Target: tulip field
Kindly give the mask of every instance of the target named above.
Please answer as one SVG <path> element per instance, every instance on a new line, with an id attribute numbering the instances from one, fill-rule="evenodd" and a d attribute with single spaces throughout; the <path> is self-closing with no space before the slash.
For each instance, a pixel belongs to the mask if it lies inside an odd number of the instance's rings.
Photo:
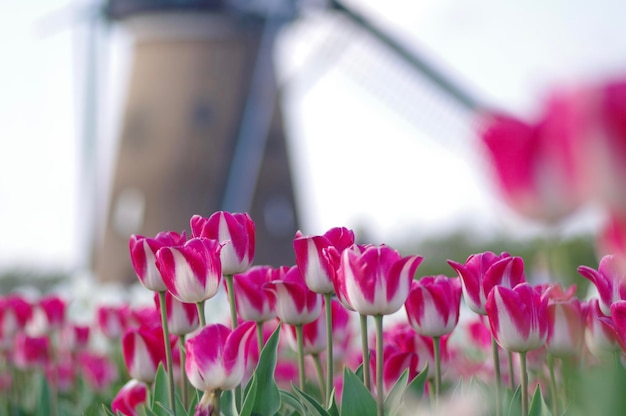
<path id="1" fill-rule="evenodd" d="M 317 235 L 295 234 L 293 241 L 295 264 L 279 266 L 255 264 L 255 221 L 246 213 L 216 212 L 206 217 L 195 214 L 189 221 L 189 230 L 164 230 L 154 236 L 131 235 L 128 244 L 129 259 L 149 304 L 96 305 L 92 323 L 76 324 L 67 311 L 74 300 L 51 294 L 34 298 L 15 292 L 0 296 L 0 338 L 3 356 L 0 378 L 0 415 L 274 416 L 397 416 L 420 415 L 508 416 L 613 415 L 624 413 L 626 381 L 626 196 L 624 192 L 626 157 L 626 81 L 554 93 L 537 121 L 523 121 L 504 114 L 484 115 L 479 135 L 505 203 L 521 217 L 553 229 L 589 200 L 606 208 L 606 223 L 593 240 L 596 260 L 571 266 L 559 260 L 558 238 L 540 249 L 548 263 L 542 268 L 515 252 L 485 250 L 443 261 L 438 275 L 421 272 L 425 257 L 417 253 L 402 253 L 389 245 L 359 242 L 353 230 L 339 226 Z M 582 284 L 565 284 L 573 274 Z"/>

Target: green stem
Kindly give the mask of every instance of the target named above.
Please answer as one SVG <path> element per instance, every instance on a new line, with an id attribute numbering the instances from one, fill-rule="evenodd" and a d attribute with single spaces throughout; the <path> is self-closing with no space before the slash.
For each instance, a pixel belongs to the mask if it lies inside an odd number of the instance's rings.
<path id="1" fill-rule="evenodd" d="M 187 409 L 188 403 L 188 389 L 189 383 L 184 373 L 185 369 L 186 358 L 185 343 L 185 339 L 184 335 L 180 335 L 179 338 L 180 367 L 183 374 L 181 374 L 181 398 L 184 408 Z"/>
<path id="2" fill-rule="evenodd" d="M 326 381 L 327 390 L 332 391 L 334 372 L 332 328 L 332 302 L 331 293 L 324 294 L 325 304 L 326 328 L 327 344 L 327 357 L 326 361 L 327 366 Z M 330 409 L 331 402 L 329 402 L 330 398 L 330 394 L 324 394 L 325 402 Z"/>
<path id="3" fill-rule="evenodd" d="M 438 407 L 439 399 L 441 387 L 441 367 L 440 344 L 440 337 L 433 337 L 434 350 L 435 368 L 435 409 L 439 408 Z"/>
<path id="4" fill-rule="evenodd" d="M 199 318 L 200 328 L 204 328 L 206 325 L 205 309 L 204 304 L 205 301 L 201 301 L 197 303 L 196 304 Z"/>
<path id="5" fill-rule="evenodd" d="M 169 404 L 174 416 L 176 415 L 175 396 L 175 389 L 173 369 L 173 363 L 167 318 L 166 301 L 166 291 L 159 291 L 158 293 L 160 304 L 162 328 L 164 336 L 164 340 L 166 356 L 166 364 L 167 368 L 168 382 Z"/>
<path id="6" fill-rule="evenodd" d="M 520 352 L 521 374 L 522 378 L 521 385 L 522 412 L 522 416 L 528 416 L 528 404 L 529 406 L 528 399 L 529 401 L 528 394 L 528 378 L 526 358 L 526 352 Z"/>
<path id="7" fill-rule="evenodd" d="M 235 297 L 233 279 L 233 275 L 232 274 L 228 275 L 223 275 L 226 282 L 230 311 L 232 329 L 234 330 L 238 325 Z M 241 410 L 242 398 L 242 391 L 240 385 L 235 388 L 234 392 L 235 404 L 237 411 Z"/>
<path id="8" fill-rule="evenodd" d="M 376 335 L 376 389 L 377 411 L 377 416 L 384 416 L 384 400 L 383 377 L 383 315 L 374 315 Z"/>
<path id="9" fill-rule="evenodd" d="M 502 394 L 500 364 L 499 358 L 498 345 L 496 341 L 495 336 L 492 335 L 492 352 L 494 367 L 495 382 L 496 402 L 496 416 L 502 416 Z"/>
<path id="10" fill-rule="evenodd" d="M 326 386 L 324 382 L 324 376 L 320 359 L 319 354 L 318 355 L 317 353 L 312 355 L 318 377 L 320 387 L 320 391 L 322 398 L 325 404 L 327 401 L 327 391 Z"/>
<path id="11" fill-rule="evenodd" d="M 297 324 L 299 325 L 295 325 L 296 332 L 297 348 L 298 361 L 299 375 L 299 388 L 304 391 L 305 379 L 304 357 L 303 346 L 303 328 L 302 324 Z"/>
<path id="12" fill-rule="evenodd" d="M 554 356 L 549 353 L 547 358 L 550 376 L 550 385 L 552 400 L 552 414 L 558 416 L 559 412 L 558 394 L 555 374 L 554 367 Z"/>
<path id="13" fill-rule="evenodd" d="M 210 416 L 220 416 L 221 414 L 221 396 L 222 392 L 220 389 L 216 389 L 213 394 L 213 408 L 212 415 Z"/>
<path id="14" fill-rule="evenodd" d="M 513 360 L 513 354 L 511 351 L 507 351 L 507 357 L 508 363 L 510 387 L 512 392 L 515 392 L 515 378 Z"/>
<path id="15" fill-rule="evenodd" d="M 369 352 L 368 337 L 368 327 L 367 316 L 360 314 L 361 341 L 362 345 L 363 372 L 363 376 L 365 387 L 369 390 L 371 390 L 370 362 Z"/>
<path id="16" fill-rule="evenodd" d="M 264 345 L 263 326 L 263 322 L 256 322 L 256 327 L 257 339 L 259 355 L 260 356 L 262 350 Z"/>

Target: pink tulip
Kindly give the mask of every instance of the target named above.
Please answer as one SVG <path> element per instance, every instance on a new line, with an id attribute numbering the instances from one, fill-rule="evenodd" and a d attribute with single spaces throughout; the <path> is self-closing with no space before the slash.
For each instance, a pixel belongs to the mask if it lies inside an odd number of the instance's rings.
<path id="1" fill-rule="evenodd" d="M 233 286 L 235 293 L 237 311 L 240 318 L 245 321 L 264 322 L 276 317 L 272 298 L 263 290 L 263 286 L 284 274 L 286 270 L 275 269 L 270 266 L 254 266 L 245 272 L 233 275 Z"/>
<path id="2" fill-rule="evenodd" d="M 117 368 L 115 364 L 107 355 L 91 353 L 92 352 L 83 352 L 78 357 L 78 364 L 84 378 L 88 384 L 94 391 L 105 392 L 118 378 Z"/>
<path id="3" fill-rule="evenodd" d="M 548 321 L 549 327 L 547 340 L 545 345 L 548 352 L 556 356 L 574 356 L 580 353 L 584 341 L 584 337 L 586 316 L 586 309 L 578 298 L 574 297 L 575 286 L 571 286 L 569 290 L 564 293 L 558 284 L 549 289 L 548 316 Z"/>
<path id="4" fill-rule="evenodd" d="M 610 209 L 608 213 L 606 221 L 603 225 L 598 234 L 596 245 L 599 258 L 611 254 L 616 258 L 618 270 L 626 276 L 626 212 L 618 211 L 614 209 Z"/>
<path id="5" fill-rule="evenodd" d="M 172 296 L 170 292 L 166 292 L 165 298 L 167 322 L 169 333 L 179 336 L 185 335 L 191 333 L 199 327 L 199 318 L 196 304 L 181 302 Z M 156 310 L 160 310 L 160 302 L 158 294 L 155 293 L 154 299 L 156 306 Z"/>
<path id="6" fill-rule="evenodd" d="M 161 292 L 167 289 L 160 272 L 157 268 L 155 262 L 155 257 L 158 250 L 163 247 L 170 246 L 178 246 L 183 245 L 186 240 L 186 235 L 184 231 L 179 234 L 175 232 L 160 232 L 153 238 L 149 238 L 139 235 L 132 235 L 129 240 L 129 248 L 132 264 L 136 274 L 142 284 L 146 289 L 157 292 Z"/>
<path id="7" fill-rule="evenodd" d="M 20 329 L 25 327 L 27 323 L 31 318 L 32 314 L 32 305 L 19 295 L 10 295 L 0 299 L 0 338 L 8 342 Z"/>
<path id="8" fill-rule="evenodd" d="M 250 267 L 253 261 L 255 252 L 255 224 L 247 213 L 231 213 L 223 211 L 219 211 L 206 218 L 196 215 L 191 218 L 190 223 L 193 236 L 207 238 L 217 240 L 224 245 L 221 254 L 222 271 L 226 275 L 232 275 L 236 273 L 242 273 Z"/>
<path id="9" fill-rule="evenodd" d="M 33 307 L 33 313 L 28 324 L 29 333 L 39 335 L 49 334 L 53 331 L 60 329 L 65 323 L 66 302 L 61 298 L 54 295 L 42 297 Z"/>
<path id="10" fill-rule="evenodd" d="M 614 321 L 608 316 L 603 313 L 598 299 L 595 298 L 590 300 L 588 304 L 585 337 L 586 346 L 594 356 L 599 357 L 607 355 L 610 356 L 619 351 L 620 347 Z"/>
<path id="11" fill-rule="evenodd" d="M 187 303 L 199 303 L 215 296 L 218 290 L 222 277 L 222 269 L 220 259 L 220 251 L 222 246 L 218 241 L 204 238 L 192 238 L 182 246 L 160 248 L 156 255 L 156 261 L 157 267 L 161 273 L 165 284 L 169 292 L 179 301 Z"/>
<path id="12" fill-rule="evenodd" d="M 586 98 L 581 92 L 558 92 L 547 101 L 544 113 L 536 123 L 529 123 L 501 114 L 492 114 L 485 118 L 481 137 L 494 168 L 500 189 L 506 202 L 522 216 L 549 222 L 557 221 L 574 211 L 589 194 L 589 186 L 586 165 L 588 153 L 587 133 L 590 127 Z"/>
<path id="13" fill-rule="evenodd" d="M 115 414 L 119 413 L 124 416 L 137 416 L 138 414 L 137 408 L 142 404 L 145 404 L 147 400 L 147 385 L 143 382 L 133 379 L 131 379 L 122 387 L 113 400 L 111 404 L 111 409 Z"/>
<path id="14" fill-rule="evenodd" d="M 247 358 L 246 352 L 248 343 L 254 333 L 254 322 L 245 322 L 232 331 L 226 326 L 219 324 L 209 325 L 187 340 L 185 345 L 187 356 L 185 368 L 188 379 L 195 388 L 205 392 L 211 392 L 217 389 L 224 390 L 232 390 L 242 382 Z"/>
<path id="15" fill-rule="evenodd" d="M 16 367 L 22 369 L 38 367 L 43 367 L 50 361 L 50 339 L 46 336 L 38 336 L 34 337 L 28 336 L 22 332 L 16 334 L 14 341 L 14 355 L 13 357 Z"/>
<path id="16" fill-rule="evenodd" d="M 409 322 L 415 331 L 419 334 L 431 337 L 439 337 L 452 332 L 458 323 L 462 290 L 459 278 L 449 278 L 443 275 L 429 276 L 411 282 L 411 288 L 405 303 L 405 307 Z"/>
<path id="17" fill-rule="evenodd" d="M 284 276 L 269 283 L 266 283 L 263 288 L 274 305 L 276 314 L 280 320 L 287 324 L 294 325 L 300 325 L 312 322 L 320 316 L 322 303 L 322 296 L 310 290 L 306 285 L 297 266 L 294 266 L 284 271 Z"/>
<path id="18" fill-rule="evenodd" d="M 536 291 L 527 283 L 520 283 L 512 289 L 502 286 L 497 286 L 489 293 L 486 304 L 486 309 L 492 331 L 499 345 L 510 351 L 517 352 L 525 352 L 542 347 L 546 341 L 548 334 L 548 316 L 547 312 L 548 298 L 546 294 L 542 295 Z"/>
<path id="19" fill-rule="evenodd" d="M 97 307 L 96 314 L 96 320 L 97 326 L 100 330 L 107 338 L 116 340 L 121 338 L 128 328 L 130 323 L 130 311 L 127 305 L 121 305 L 117 306 L 109 305 L 101 305 Z"/>
<path id="20" fill-rule="evenodd" d="M 347 248 L 353 245 L 355 240 L 354 232 L 346 228 L 340 227 L 329 229 L 324 235 L 316 236 L 304 236 L 299 230 L 293 243 L 297 264 L 307 285 L 313 292 L 325 294 L 334 292 L 333 280 L 336 273 L 340 253 Z M 337 253 L 332 254 L 328 251 L 334 251 Z"/>
<path id="21" fill-rule="evenodd" d="M 611 305 L 611 318 L 614 324 L 616 338 L 620 346 L 621 346 L 622 352 L 626 352 L 626 300 L 622 300 L 616 302 Z"/>
<path id="22" fill-rule="evenodd" d="M 592 282 L 597 289 L 600 300 L 600 306 L 604 315 L 610 315 L 610 308 L 612 303 L 621 300 L 626 300 L 626 276 L 621 269 L 617 258 L 612 255 L 606 255 L 600 261 L 598 271 L 587 266 L 579 266 L 578 271 L 581 275 Z"/>
<path id="23" fill-rule="evenodd" d="M 129 375 L 133 378 L 148 383 L 153 383 L 158 369 L 159 363 L 166 365 L 165 354 L 165 347 L 162 328 L 158 326 L 146 327 L 127 330 L 122 339 L 122 343 L 124 359 Z M 171 341 L 172 345 L 176 342 L 174 337 Z"/>
<path id="24" fill-rule="evenodd" d="M 457 263 L 448 259 L 448 264 L 456 271 L 461 280 L 464 299 L 469 308 L 476 313 L 486 315 L 485 305 L 487 297 L 492 288 L 497 285 L 511 288 L 525 280 L 524 265 L 522 258 L 518 257 L 511 257 L 508 253 L 504 253 L 497 255 L 491 252 L 484 252 L 482 253 L 470 255 L 464 264 Z"/>
<path id="25" fill-rule="evenodd" d="M 84 326 L 67 323 L 62 329 L 60 334 L 61 346 L 65 351 L 74 351 L 83 350 L 87 348 L 89 342 L 90 332 L 90 326 Z"/>
<path id="26" fill-rule="evenodd" d="M 339 299 L 348 304 L 350 308 L 364 315 L 388 315 L 397 312 L 403 305 L 408 295 L 411 283 L 418 267 L 423 258 L 419 256 L 409 256 L 403 257 L 395 250 L 385 245 L 361 247 L 354 245 L 342 252 L 340 266 L 334 283 Z"/>

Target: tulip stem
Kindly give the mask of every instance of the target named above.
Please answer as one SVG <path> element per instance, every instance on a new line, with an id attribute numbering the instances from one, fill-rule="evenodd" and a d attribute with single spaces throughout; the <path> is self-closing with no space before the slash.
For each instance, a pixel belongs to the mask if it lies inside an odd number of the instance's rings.
<path id="1" fill-rule="evenodd" d="M 201 301 L 196 303 L 199 318 L 200 328 L 204 328 L 206 325 L 205 309 L 204 305 L 204 301 Z"/>
<path id="2" fill-rule="evenodd" d="M 528 394 L 528 378 L 526 356 L 526 352 L 520 352 L 521 375 L 522 379 L 521 384 L 522 413 L 522 416 L 528 416 L 528 399 L 529 401 Z"/>
<path id="3" fill-rule="evenodd" d="M 496 402 L 496 416 L 502 416 L 502 400 L 500 363 L 499 358 L 498 345 L 496 341 L 495 337 L 492 333 L 492 352 L 494 367 L 495 382 Z"/>
<path id="4" fill-rule="evenodd" d="M 556 381 L 554 367 L 554 356 L 549 353 L 547 358 L 550 376 L 550 386 L 552 398 L 552 414 L 559 416 L 559 411 L 558 394 Z"/>
<path id="5" fill-rule="evenodd" d="M 509 371 L 509 375 L 510 387 L 512 392 L 515 392 L 515 378 L 513 360 L 513 354 L 511 351 L 507 351 L 508 367 Z"/>
<path id="6" fill-rule="evenodd" d="M 163 332 L 166 356 L 166 361 L 168 380 L 168 388 L 170 409 L 171 409 L 174 416 L 176 415 L 174 374 L 173 367 L 173 362 L 171 346 L 167 319 L 166 296 L 166 291 L 159 291 L 158 293 L 160 304 L 162 328 Z"/>
<path id="7" fill-rule="evenodd" d="M 440 344 L 441 338 L 438 336 L 433 337 L 434 350 L 435 368 L 435 409 L 438 409 L 439 398 L 441 387 L 441 359 L 440 348 L 441 342 Z"/>
<path id="8" fill-rule="evenodd" d="M 222 392 L 220 389 L 216 389 L 213 394 L 213 409 L 211 415 L 212 416 L 220 416 L 221 414 L 221 396 Z"/>
<path id="9" fill-rule="evenodd" d="M 374 316 L 376 335 L 376 389 L 377 411 L 377 416 L 384 416 L 384 399 L 383 376 L 383 315 L 379 314 Z"/>
<path id="10" fill-rule="evenodd" d="M 257 339 L 259 355 L 259 357 L 261 353 L 264 346 L 263 327 L 263 322 L 256 322 L 256 327 Z"/>
<path id="11" fill-rule="evenodd" d="M 362 347 L 363 371 L 363 377 L 365 386 L 369 391 L 371 388 L 370 365 L 369 349 L 368 340 L 368 324 L 366 315 L 360 314 L 361 339 Z"/>
<path id="12" fill-rule="evenodd" d="M 311 355 L 314 361 L 315 366 L 319 381 L 320 389 L 320 393 L 325 404 L 327 400 L 327 393 L 326 386 L 324 382 L 324 376 L 320 359 L 319 354 L 316 353 Z"/>
<path id="13" fill-rule="evenodd" d="M 187 409 L 188 401 L 188 382 L 187 378 L 184 374 L 180 377 L 181 379 L 181 398 L 184 408 Z M 185 372 L 185 368 L 186 356 L 185 347 L 184 343 L 185 343 L 184 335 L 179 335 L 179 343 L 180 365 L 181 371 Z"/>
<path id="14" fill-rule="evenodd" d="M 305 378 L 304 358 L 303 345 L 303 327 L 302 323 L 297 325 L 295 324 L 298 355 L 299 380 L 299 388 L 304 392 Z"/>
<path id="15" fill-rule="evenodd" d="M 227 288 L 230 311 L 232 329 L 234 330 L 238 326 L 237 317 L 235 298 L 233 280 L 233 274 L 229 275 L 224 275 L 224 280 L 225 278 Z"/>
<path id="16" fill-rule="evenodd" d="M 326 389 L 329 393 L 332 390 L 334 374 L 333 348 L 332 329 L 332 301 L 331 292 L 326 294 L 324 294 L 325 306 L 326 328 L 327 346 L 327 358 Z M 325 402 L 330 409 L 330 394 L 324 394 Z"/>

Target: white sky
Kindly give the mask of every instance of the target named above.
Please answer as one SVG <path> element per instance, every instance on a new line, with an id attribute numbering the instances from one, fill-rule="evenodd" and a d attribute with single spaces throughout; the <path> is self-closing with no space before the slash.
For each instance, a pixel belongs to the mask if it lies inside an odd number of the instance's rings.
<path id="1" fill-rule="evenodd" d="M 295 80 L 284 97 L 294 166 L 299 167 L 296 177 L 305 230 L 320 233 L 333 226 L 368 227 L 377 239 L 386 240 L 409 233 L 416 237 L 468 223 L 487 229 L 511 226 L 510 219 L 494 221 L 494 212 L 500 213 L 480 172 L 471 137 L 454 137 L 443 140 L 429 138 L 391 108 L 377 103 L 367 89 L 349 80 L 350 71 L 329 70 L 310 88 Z M 79 262 L 83 235 L 80 230 L 85 206 L 79 186 L 80 73 L 79 66 L 80 27 L 73 18 L 43 19 L 71 2 L 60 0 L 4 0 L 0 5 L 0 263 L 0 269 L 21 266 L 31 267 L 72 266 Z M 453 69 L 490 103 L 524 115 L 531 114 L 547 86 L 557 82 L 571 82 L 626 71 L 626 32 L 622 19 L 626 8 L 620 0 L 499 1 L 495 0 L 424 0 L 420 2 L 353 0 L 349 2 L 375 17 L 409 43 L 416 40 L 441 63 Z M 107 77 L 115 82 L 105 96 L 109 103 L 121 102 L 127 49 L 123 36 L 113 32 Z M 285 73 L 298 66 L 298 56 L 308 53 L 291 49 L 303 43 L 283 41 L 278 58 L 292 57 L 281 64 Z M 116 127 L 114 115 L 102 113 L 102 154 L 111 149 Z"/>

